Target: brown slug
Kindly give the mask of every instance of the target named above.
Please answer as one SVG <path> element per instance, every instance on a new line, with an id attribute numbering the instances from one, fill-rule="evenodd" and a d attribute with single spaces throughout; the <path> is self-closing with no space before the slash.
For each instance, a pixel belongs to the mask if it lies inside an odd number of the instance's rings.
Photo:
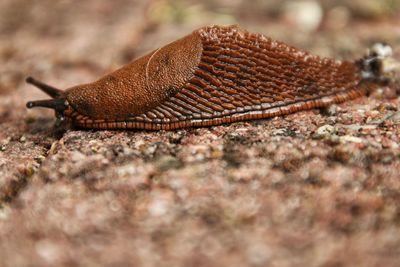
<path id="1" fill-rule="evenodd" d="M 377 87 L 381 74 L 379 58 L 386 56 L 384 52 L 375 54 L 358 61 L 337 61 L 312 55 L 259 34 L 250 33 L 235 26 L 209 26 L 195 31 L 191 34 L 156 50 L 107 75 L 92 83 L 78 85 L 63 91 L 30 78 L 26 81 L 36 86 L 54 99 L 27 102 L 27 108 L 42 107 L 55 109 L 58 119 L 70 121 L 75 127 L 98 129 L 133 129 L 168 130 L 189 127 L 217 125 L 239 121 L 259 119 L 288 114 L 298 111 L 324 107 L 334 103 L 338 103 L 358 97 Z M 385 45 L 381 50 L 390 49 Z"/>

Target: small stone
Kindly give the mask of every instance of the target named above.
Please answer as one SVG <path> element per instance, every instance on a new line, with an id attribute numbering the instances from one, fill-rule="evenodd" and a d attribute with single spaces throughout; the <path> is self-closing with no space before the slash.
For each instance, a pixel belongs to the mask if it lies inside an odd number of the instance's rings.
<path id="1" fill-rule="evenodd" d="M 389 164 L 393 162 L 393 156 L 391 155 L 386 155 L 388 156 L 384 156 L 381 160 L 381 162 L 385 164 Z"/>
<path id="2" fill-rule="evenodd" d="M 120 201 L 114 200 L 110 202 L 109 205 L 110 210 L 111 210 L 115 212 L 117 212 L 121 210 L 121 203 L 119 202 Z"/>
<path id="3" fill-rule="evenodd" d="M 358 137 L 347 135 L 340 137 L 340 141 L 343 143 L 347 142 L 358 143 L 364 143 L 367 141 L 363 139 Z"/>
<path id="4" fill-rule="evenodd" d="M 286 129 L 282 128 L 278 129 L 274 129 L 271 133 L 272 136 L 285 136 L 286 132 Z"/>
<path id="5" fill-rule="evenodd" d="M 394 104 L 390 103 L 381 103 L 376 107 L 374 109 L 380 112 L 387 111 L 397 111 L 398 109 Z"/>
<path id="6" fill-rule="evenodd" d="M 176 158 L 172 156 L 163 156 L 158 160 L 156 164 L 158 169 L 161 171 L 166 171 L 170 169 L 174 169 L 178 168 L 182 165 L 180 161 Z"/>
<path id="7" fill-rule="evenodd" d="M 394 121 L 392 122 L 399 123 L 400 121 L 400 112 L 397 112 L 393 114 L 388 117 L 387 120 Z"/>
<path id="8" fill-rule="evenodd" d="M 317 129 L 313 137 L 317 139 L 320 138 L 324 138 L 329 137 L 335 134 L 336 132 L 336 130 L 334 126 L 330 125 L 327 124 L 322 126 Z"/>
<path id="9" fill-rule="evenodd" d="M 126 176 L 133 176 L 138 174 L 139 172 L 137 166 L 136 166 L 133 164 L 130 163 L 119 167 L 116 171 L 117 175 L 121 177 Z"/>
<path id="10" fill-rule="evenodd" d="M 22 172 L 24 176 L 25 175 L 27 177 L 32 177 L 35 172 L 36 169 L 35 166 L 30 163 L 28 163 L 25 167 Z"/>
<path id="11" fill-rule="evenodd" d="M 223 150 L 223 146 L 222 145 L 218 145 L 220 146 L 211 147 L 210 157 L 214 159 L 222 158 L 224 154 Z"/>
<path id="12" fill-rule="evenodd" d="M 0 207 L 0 220 L 4 220 L 8 219 L 10 214 L 12 213 L 12 209 L 9 206 L 3 205 L 1 206 Z"/>
<path id="13" fill-rule="evenodd" d="M 85 160 L 86 156 L 80 152 L 78 151 L 72 151 L 71 154 L 71 161 L 76 163 Z"/>
<path id="14" fill-rule="evenodd" d="M 336 105 L 331 105 L 329 106 L 323 110 L 325 114 L 329 116 L 333 116 L 337 115 L 338 111 L 338 106 Z"/>
<path id="15" fill-rule="evenodd" d="M 37 155 L 39 156 L 34 157 L 34 160 L 40 164 L 41 163 L 46 159 L 46 157 L 42 155 Z"/>
<path id="16" fill-rule="evenodd" d="M 45 240 L 40 240 L 42 241 L 38 241 L 35 245 L 35 249 L 38 255 L 48 263 L 54 263 L 61 257 L 62 251 L 59 247 L 59 246 L 52 242 L 53 241 Z"/>
<path id="17" fill-rule="evenodd" d="M 284 8 L 284 17 L 292 24 L 300 30 L 304 32 L 312 32 L 316 30 L 319 26 L 321 22 L 323 15 L 323 11 L 321 5 L 316 1 L 291 1 L 287 2 Z"/>
<path id="18" fill-rule="evenodd" d="M 149 206 L 148 209 L 149 212 L 152 216 L 157 217 L 161 216 L 166 214 L 168 210 L 168 203 L 166 200 L 162 199 L 157 199 L 153 201 L 152 201 Z"/>
<path id="19" fill-rule="evenodd" d="M 194 145 L 189 148 L 192 156 L 193 157 L 193 161 L 201 161 L 208 157 L 209 155 L 209 147 L 205 145 Z"/>
<path id="20" fill-rule="evenodd" d="M 183 138 L 184 136 L 184 132 L 182 131 L 178 131 L 176 132 L 172 132 L 169 136 L 169 142 L 173 144 L 179 144 Z"/>

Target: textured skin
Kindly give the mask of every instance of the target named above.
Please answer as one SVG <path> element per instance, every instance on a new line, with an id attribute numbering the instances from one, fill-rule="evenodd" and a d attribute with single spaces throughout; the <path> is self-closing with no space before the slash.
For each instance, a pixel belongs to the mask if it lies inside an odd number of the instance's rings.
<path id="1" fill-rule="evenodd" d="M 76 86 L 67 90 L 67 99 L 71 106 L 79 113 L 94 119 L 106 119 L 110 120 L 123 119 L 141 114 L 154 108 L 179 91 L 186 82 L 192 78 L 199 63 L 202 50 L 200 36 L 196 35 L 189 35 L 170 44 L 158 49 L 143 57 L 105 76 L 93 83 Z"/>
<path id="2" fill-rule="evenodd" d="M 185 37 L 143 57 L 91 84 L 80 86 L 67 90 L 67 98 L 71 106 L 63 113 L 76 126 L 85 128 L 108 129 L 174 129 L 188 127 L 217 125 L 230 122 L 265 118 L 292 113 L 297 111 L 321 107 L 355 98 L 374 88 L 375 85 L 362 81 L 359 67 L 353 62 L 342 62 L 318 57 L 272 40 L 260 34 L 253 34 L 234 26 L 225 27 L 214 26 L 202 28 Z"/>

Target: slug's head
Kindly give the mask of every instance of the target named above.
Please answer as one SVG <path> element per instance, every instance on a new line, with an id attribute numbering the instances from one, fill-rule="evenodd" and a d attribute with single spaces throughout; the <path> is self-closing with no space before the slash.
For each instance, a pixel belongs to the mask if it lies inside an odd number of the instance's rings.
<path id="1" fill-rule="evenodd" d="M 54 109 L 57 117 L 60 121 L 64 120 L 65 111 L 69 108 L 69 104 L 66 98 L 65 92 L 61 90 L 41 82 L 36 80 L 31 77 L 26 78 L 26 82 L 35 86 L 44 92 L 52 98 L 50 99 L 42 100 L 30 101 L 26 103 L 27 108 L 40 107 Z"/>

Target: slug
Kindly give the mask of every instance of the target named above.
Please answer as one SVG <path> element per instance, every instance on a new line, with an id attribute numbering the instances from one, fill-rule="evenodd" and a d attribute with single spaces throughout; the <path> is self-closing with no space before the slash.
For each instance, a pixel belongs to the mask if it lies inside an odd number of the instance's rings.
<path id="1" fill-rule="evenodd" d="M 299 111 L 322 107 L 352 99 L 365 94 L 378 86 L 381 78 L 380 59 L 391 53 L 390 48 L 383 46 L 376 53 L 358 61 L 337 61 L 312 55 L 259 34 L 251 33 L 236 26 L 209 26 L 197 30 L 189 35 L 156 50 L 91 83 L 74 86 L 64 91 L 45 84 L 30 77 L 25 80 L 48 94 L 52 99 L 27 102 L 27 108 L 42 107 L 54 109 L 59 120 L 68 120 L 74 127 L 92 129 L 126 129 L 169 130 L 188 127 L 211 126 L 240 121 L 260 119 L 283 115 Z"/>

